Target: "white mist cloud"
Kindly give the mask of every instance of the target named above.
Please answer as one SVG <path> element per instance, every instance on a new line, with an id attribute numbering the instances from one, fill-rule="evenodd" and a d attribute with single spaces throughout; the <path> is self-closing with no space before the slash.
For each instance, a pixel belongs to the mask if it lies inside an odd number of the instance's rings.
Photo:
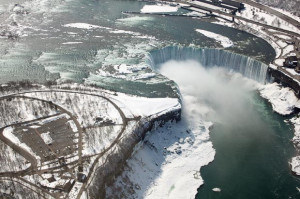
<path id="1" fill-rule="evenodd" d="M 247 80 L 240 75 L 235 73 L 229 73 L 225 69 L 216 67 L 212 68 L 205 68 L 197 62 L 192 60 L 182 61 L 174 61 L 172 60 L 161 65 L 160 72 L 167 77 L 175 81 L 179 87 L 183 98 L 184 112 L 183 116 L 188 120 L 192 119 L 196 120 L 200 118 L 206 120 L 217 122 L 221 122 L 225 124 L 236 123 L 246 120 L 248 116 L 244 113 L 247 111 L 249 100 L 246 100 L 251 92 L 248 92 L 255 89 L 256 82 Z"/>

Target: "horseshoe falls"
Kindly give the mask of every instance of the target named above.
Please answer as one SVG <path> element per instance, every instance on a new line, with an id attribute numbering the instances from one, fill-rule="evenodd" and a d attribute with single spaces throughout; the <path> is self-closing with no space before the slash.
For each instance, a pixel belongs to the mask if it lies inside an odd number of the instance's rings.
<path id="1" fill-rule="evenodd" d="M 267 75 L 268 66 L 265 64 L 252 58 L 242 55 L 227 51 L 222 49 L 208 48 L 199 48 L 177 47 L 172 46 L 149 52 L 147 57 L 146 62 L 150 67 L 155 69 L 160 65 L 170 60 L 175 60 L 179 61 L 188 60 L 195 60 L 203 66 L 207 68 L 214 67 L 222 67 L 229 71 L 233 71 L 241 74 L 246 77 L 254 80 L 260 83 L 265 83 Z"/>

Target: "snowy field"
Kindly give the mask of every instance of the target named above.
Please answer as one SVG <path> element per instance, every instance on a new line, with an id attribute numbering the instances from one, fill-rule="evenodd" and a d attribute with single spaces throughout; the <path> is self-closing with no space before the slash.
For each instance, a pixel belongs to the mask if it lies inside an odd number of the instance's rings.
<path id="1" fill-rule="evenodd" d="M 249 5 L 245 4 L 245 11 L 244 9 L 241 13 L 237 13 L 238 16 L 240 16 L 257 21 L 265 24 L 274 26 L 280 28 L 297 32 L 298 30 L 298 28 L 281 19 L 276 16 L 273 15 L 257 9 Z"/>
<path id="2" fill-rule="evenodd" d="M 117 124 L 122 124 L 121 118 L 118 112 L 115 107 L 104 99 L 98 96 L 88 95 L 77 93 L 55 92 L 33 92 L 31 93 L 25 94 L 26 96 L 35 97 L 39 99 L 50 100 L 56 104 L 57 104 L 72 112 L 73 114 L 77 116 L 80 123 L 84 127 L 94 126 L 97 117 L 103 119 L 103 121 L 111 120 L 112 123 Z"/>
<path id="3" fill-rule="evenodd" d="M 4 99 L 0 100 L 0 127 L 3 127 L 7 125 L 10 125 L 17 122 L 22 122 L 36 119 L 42 117 L 52 115 L 58 113 L 58 109 L 57 111 L 54 106 L 49 105 L 49 103 L 43 102 L 38 100 L 34 100 L 22 98 L 15 98 L 11 99 L 7 98 L 9 99 Z"/>
<path id="4" fill-rule="evenodd" d="M 28 167 L 29 169 L 30 164 L 26 163 L 26 159 L 19 154 L 17 153 L 10 147 L 1 141 L 0 142 L 0 151 L 1 149 L 0 157 L 1 161 L 0 162 L 0 172 L 14 172 L 27 169 Z"/>

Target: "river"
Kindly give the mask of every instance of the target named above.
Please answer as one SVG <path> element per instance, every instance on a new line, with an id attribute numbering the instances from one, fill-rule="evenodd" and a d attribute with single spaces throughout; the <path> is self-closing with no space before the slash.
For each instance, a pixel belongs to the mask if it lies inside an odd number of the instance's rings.
<path id="1" fill-rule="evenodd" d="M 211 139 L 216 150 L 215 161 L 208 166 L 201 169 L 201 174 L 205 180 L 204 186 L 198 189 L 197 199 L 203 198 L 212 199 L 219 198 L 226 199 L 237 198 L 250 199 L 255 198 L 259 199 L 292 198 L 299 198 L 300 194 L 296 187 L 300 187 L 300 179 L 291 173 L 288 162 L 295 154 L 295 150 L 292 144 L 291 140 L 293 136 L 293 128 L 285 122 L 287 118 L 274 113 L 270 104 L 263 99 L 255 91 L 247 100 L 248 107 L 241 112 L 242 116 L 238 114 L 233 116 L 234 121 L 224 124 L 216 123 L 211 132 Z M 214 187 L 220 187 L 223 191 L 220 193 L 211 192 Z"/>
<path id="2" fill-rule="evenodd" d="M 27 79 L 41 83 L 48 81 L 67 82 L 73 82 L 86 84 L 95 84 L 106 89 L 148 97 L 173 97 L 177 95 L 173 82 L 153 70 L 148 62 L 150 54 L 155 60 L 155 52 L 163 53 L 166 46 L 190 47 L 197 50 L 205 48 L 222 48 L 221 44 L 199 33 L 195 29 L 201 29 L 223 35 L 233 42 L 233 46 L 227 48 L 225 54 L 236 53 L 254 58 L 266 64 L 270 63 L 275 56 L 275 50 L 265 41 L 245 32 L 215 24 L 210 20 L 203 21 L 195 18 L 146 15 L 132 14 L 134 15 L 123 14 L 122 11 L 138 11 L 150 2 L 126 0 L 82 0 L 50 1 L 46 0 L 20 1 L 0 0 L 0 18 L 3 23 L 2 29 L 18 35 L 18 39 L 14 40 L 1 37 L 0 42 L 1 71 L 0 78 L 0 83 Z M 200 170 L 205 184 L 198 189 L 197 198 L 295 198 L 299 197 L 296 187 L 300 186 L 299 179 L 293 176 L 289 169 L 288 161 L 294 155 L 295 151 L 290 140 L 293 134 L 291 125 L 284 122 L 286 118 L 274 113 L 270 105 L 258 95 L 255 90 L 249 90 L 240 97 L 235 98 L 236 91 L 230 94 L 218 95 L 224 91 L 219 89 L 215 90 L 214 96 L 202 97 L 210 93 L 211 78 L 205 83 L 196 79 L 192 85 L 203 84 L 202 91 L 197 95 L 211 112 L 200 112 L 199 119 L 215 122 L 210 132 L 211 140 L 216 151 L 215 161 Z M 244 71 L 245 67 L 251 65 L 255 72 L 258 65 L 260 70 L 261 63 L 252 65 L 253 60 L 233 54 L 232 60 L 246 64 L 233 67 L 243 69 L 242 74 L 255 74 Z M 29 14 L 21 14 L 14 11 L 15 3 L 20 3 Z M 221 193 L 215 193 L 210 190 L 216 186 L 222 189 Z M 215 79 L 218 83 L 216 88 L 228 88 Z M 187 10 L 179 9 L 177 14 L 186 14 Z M 174 59 L 181 61 L 178 57 L 169 57 L 167 61 Z M 211 99 L 223 98 L 230 95 L 223 100 L 214 101 Z M 227 106 L 231 102 L 238 102 Z M 233 66 L 227 63 L 226 67 Z M 214 60 L 213 56 L 208 60 Z"/>

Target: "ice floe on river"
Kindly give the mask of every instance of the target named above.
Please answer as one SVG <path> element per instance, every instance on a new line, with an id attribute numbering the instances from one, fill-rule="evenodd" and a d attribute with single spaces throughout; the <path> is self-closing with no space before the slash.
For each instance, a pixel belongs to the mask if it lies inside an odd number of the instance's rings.
<path id="1" fill-rule="evenodd" d="M 92 29 L 101 28 L 105 29 L 110 30 L 111 28 L 101 26 L 89 24 L 87 23 L 72 23 L 63 25 L 65 27 L 75 28 L 82 29 L 89 29 L 87 30 Z"/>
<path id="2" fill-rule="evenodd" d="M 196 31 L 206 36 L 207 37 L 214 39 L 218 42 L 225 48 L 227 48 L 233 46 L 234 43 L 229 38 L 222 35 L 218 34 L 205 30 L 200 29 L 196 29 Z"/>
<path id="3" fill-rule="evenodd" d="M 177 12 L 178 8 L 178 7 L 171 6 L 167 5 L 145 5 L 141 10 L 142 13 L 158 13 L 173 12 Z"/>

